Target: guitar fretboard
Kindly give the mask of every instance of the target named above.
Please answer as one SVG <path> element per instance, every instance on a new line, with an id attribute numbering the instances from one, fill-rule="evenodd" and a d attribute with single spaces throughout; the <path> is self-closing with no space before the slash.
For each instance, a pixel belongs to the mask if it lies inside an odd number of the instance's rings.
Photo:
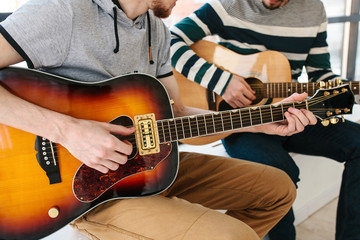
<path id="1" fill-rule="evenodd" d="M 288 97 L 294 93 L 296 92 L 301 93 L 306 92 L 309 96 L 314 95 L 317 89 L 319 89 L 319 84 L 315 82 L 313 83 L 295 83 L 287 82 L 285 83 L 264 83 L 264 85 L 262 91 L 263 96 L 267 96 L 267 98 L 284 98 Z M 360 94 L 360 82 L 356 81 L 351 81 L 347 82 L 343 82 L 346 84 L 349 84 L 351 89 L 353 93 L 357 95 Z M 325 88 L 329 88 L 329 86 L 327 82 L 325 82 Z"/>
<path id="2" fill-rule="evenodd" d="M 268 98 L 284 98 L 288 97 L 294 93 L 295 92 L 301 93 L 305 92 L 309 94 L 309 95 L 313 95 L 316 91 L 318 88 L 318 84 L 316 83 L 292 83 L 288 82 L 286 83 L 267 83 L 265 84 L 263 92 L 264 96 L 268 96 Z"/>
<path id="3" fill-rule="evenodd" d="M 351 91 L 354 93 L 352 94 L 359 95 L 360 93 L 360 82 L 358 81 L 349 81 L 351 82 L 347 82 L 345 83 L 349 83 Z"/>
<path id="4" fill-rule="evenodd" d="M 171 142 L 195 137 L 199 137 L 219 133 L 230 131 L 236 129 L 244 128 L 269 123 L 286 120 L 284 114 L 289 107 L 300 108 L 307 108 L 306 105 L 307 101 L 298 103 L 296 102 L 286 103 L 282 103 L 271 105 L 267 105 L 259 107 L 246 108 L 224 111 L 213 113 L 204 114 L 161 120 L 157 121 L 158 130 L 160 143 Z"/>

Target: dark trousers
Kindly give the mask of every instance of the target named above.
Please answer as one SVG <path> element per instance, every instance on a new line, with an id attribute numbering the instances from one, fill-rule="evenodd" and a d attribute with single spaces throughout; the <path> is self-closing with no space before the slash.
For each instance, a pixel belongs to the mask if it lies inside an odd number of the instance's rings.
<path id="1" fill-rule="evenodd" d="M 268 135 L 256 133 L 247 133 L 233 134 L 222 141 L 226 150 L 231 157 L 252 161 L 265 164 L 279 168 L 286 172 L 295 184 L 299 181 L 299 169 L 294 161 L 289 154 L 289 152 L 319 156 L 323 156 L 344 163 L 344 169 L 337 211 L 336 228 L 336 240 L 360 240 L 360 124 L 349 121 L 324 127 L 319 123 L 313 126 L 307 126 L 303 132 L 289 137 L 282 137 L 274 135 Z M 292 210 L 270 231 L 269 235 L 272 240 L 295 240 L 294 214 Z"/>

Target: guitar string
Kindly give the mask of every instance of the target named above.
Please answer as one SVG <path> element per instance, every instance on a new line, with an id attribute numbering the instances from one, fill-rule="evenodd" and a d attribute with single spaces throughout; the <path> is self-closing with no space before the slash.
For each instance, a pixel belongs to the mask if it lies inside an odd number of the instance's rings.
<path id="1" fill-rule="evenodd" d="M 280 106 L 284 104 L 289 105 L 284 107 L 294 107 L 290 105 L 294 103 L 285 103 L 281 104 L 278 104 L 278 106 L 268 105 L 275 108 L 275 109 L 270 108 L 265 110 L 266 111 L 261 111 L 261 117 L 260 115 L 260 110 L 259 113 L 251 113 L 259 115 L 258 117 L 250 118 L 251 114 L 247 112 L 252 108 L 243 108 L 234 111 L 246 111 L 242 114 L 249 114 L 241 118 L 241 113 L 232 117 L 225 118 L 225 121 L 218 118 L 215 122 L 215 125 L 219 124 L 223 125 L 227 125 L 233 123 L 233 119 L 238 117 L 242 123 L 238 122 L 237 123 L 242 125 L 245 119 L 250 122 L 255 122 L 259 120 L 265 118 L 262 116 L 268 114 L 270 117 L 272 113 L 273 118 L 282 117 L 286 120 L 283 114 L 283 110 Z M 328 99 L 334 97 L 334 95 L 327 96 L 323 96 L 315 98 L 308 100 L 308 105 L 311 106 L 319 103 L 324 101 L 324 99 Z M 167 127 L 166 131 L 172 131 L 175 136 L 175 131 L 179 129 L 174 123 L 174 127 L 168 128 Z M 323 108 L 311 109 L 312 112 L 323 112 L 328 109 Z M 125 137 L 123 140 L 127 140 L 133 144 L 137 143 L 133 137 L 127 138 Z M 201 125 L 201 130 L 206 134 L 207 125 L 204 119 L 204 125 Z M 188 124 L 182 128 L 185 132 L 193 130 Z M 306 102 L 302 102 L 297 105 L 298 108 L 306 107 Z M 223 113 L 229 114 L 235 110 L 224 111 Z M 156 122 L 165 121 L 170 121 L 167 119 L 163 119 Z M 219 131 L 215 132 L 209 134 L 214 134 L 226 131 Z M 245 126 L 247 127 L 255 126 L 260 124 L 255 124 L 253 125 Z M 181 117 L 182 118 L 190 118 L 189 116 Z M 126 126 L 127 127 L 131 127 L 134 125 Z M 234 128 L 239 130 L 241 128 Z M 130 137 L 131 136 L 135 136 L 133 133 Z M 284 121 L 279 119 L 278 121 Z M 55 149 L 54 152 L 58 152 Z M 233 130 L 232 128 L 228 131 Z M 209 116 L 214 114 L 209 114 Z M 203 136 L 202 134 L 198 136 Z M 207 114 L 201 115 L 203 116 Z M 177 139 L 173 141 L 177 141 Z M 216 128 L 215 126 L 212 127 Z M 338 93 L 341 94 L 343 93 Z M 171 121 L 174 122 L 176 121 Z M 270 123 L 272 122 L 267 122 Z"/>

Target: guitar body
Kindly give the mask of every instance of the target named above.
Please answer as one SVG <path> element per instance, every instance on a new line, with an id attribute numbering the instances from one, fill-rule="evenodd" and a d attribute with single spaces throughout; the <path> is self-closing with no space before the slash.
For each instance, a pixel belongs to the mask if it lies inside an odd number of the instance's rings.
<path id="1" fill-rule="evenodd" d="M 205 40 L 200 40 L 189 47 L 200 57 L 222 69 L 245 78 L 255 92 L 256 98 L 251 105 L 262 105 L 267 103 L 280 101 L 282 98 L 269 99 L 264 92 L 264 83 L 270 83 L 291 82 L 291 70 L 290 65 L 287 59 L 282 53 L 274 51 L 267 51 L 249 55 L 241 55 L 218 44 Z M 215 110 L 224 110 L 230 107 L 219 95 L 213 93 L 213 99 L 209 99 L 208 90 L 204 87 L 195 82 L 188 79 L 180 73 L 173 69 L 174 75 L 177 81 L 179 87 L 182 100 L 185 105 L 205 109 L 209 109 L 209 101 L 215 101 Z M 212 142 L 221 139 L 226 135 L 221 136 L 215 136 L 211 138 L 197 138 L 180 141 L 189 144 L 196 145 L 200 145 Z"/>
<path id="2" fill-rule="evenodd" d="M 117 170 L 104 174 L 89 168 L 70 154 L 65 148 L 58 144 L 53 144 L 52 154 L 56 157 L 49 162 L 40 154 L 41 142 L 36 146 L 35 142 L 42 138 L 29 133 L 0 124 L 0 239 L 39 239 L 56 231 L 101 203 L 114 199 L 138 197 L 153 195 L 160 193 L 170 186 L 176 177 L 178 166 L 178 155 L 176 142 L 161 145 L 160 153 L 143 156 L 134 151 L 131 159 Z M 0 71 L 0 84 L 14 94 L 24 99 L 46 108 L 78 118 L 100 121 L 131 124 L 134 116 L 141 114 L 154 113 L 157 119 L 173 118 L 170 102 L 166 91 L 161 83 L 151 76 L 140 74 L 131 74 L 94 83 L 86 84 L 75 81 L 36 71 L 17 68 L 6 68 Z M 53 165 L 50 172 L 56 169 L 58 177 L 51 179 L 45 170 L 47 164 Z"/>

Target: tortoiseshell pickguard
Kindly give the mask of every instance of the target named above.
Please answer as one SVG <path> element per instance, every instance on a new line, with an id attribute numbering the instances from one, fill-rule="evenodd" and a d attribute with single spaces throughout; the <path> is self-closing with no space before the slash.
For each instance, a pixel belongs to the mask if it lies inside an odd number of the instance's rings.
<path id="1" fill-rule="evenodd" d="M 79 169 L 76 174 L 74 179 L 73 188 L 75 196 L 81 201 L 85 202 L 89 202 L 94 200 L 117 183 L 125 178 L 135 174 L 143 172 L 152 170 L 163 160 L 168 156 L 171 151 L 171 143 L 167 143 L 160 145 L 160 152 L 156 154 L 153 154 L 142 156 L 138 154 L 132 159 L 129 160 L 125 165 L 121 165 L 116 171 L 109 171 L 106 175 L 100 172 L 83 164 Z"/>

